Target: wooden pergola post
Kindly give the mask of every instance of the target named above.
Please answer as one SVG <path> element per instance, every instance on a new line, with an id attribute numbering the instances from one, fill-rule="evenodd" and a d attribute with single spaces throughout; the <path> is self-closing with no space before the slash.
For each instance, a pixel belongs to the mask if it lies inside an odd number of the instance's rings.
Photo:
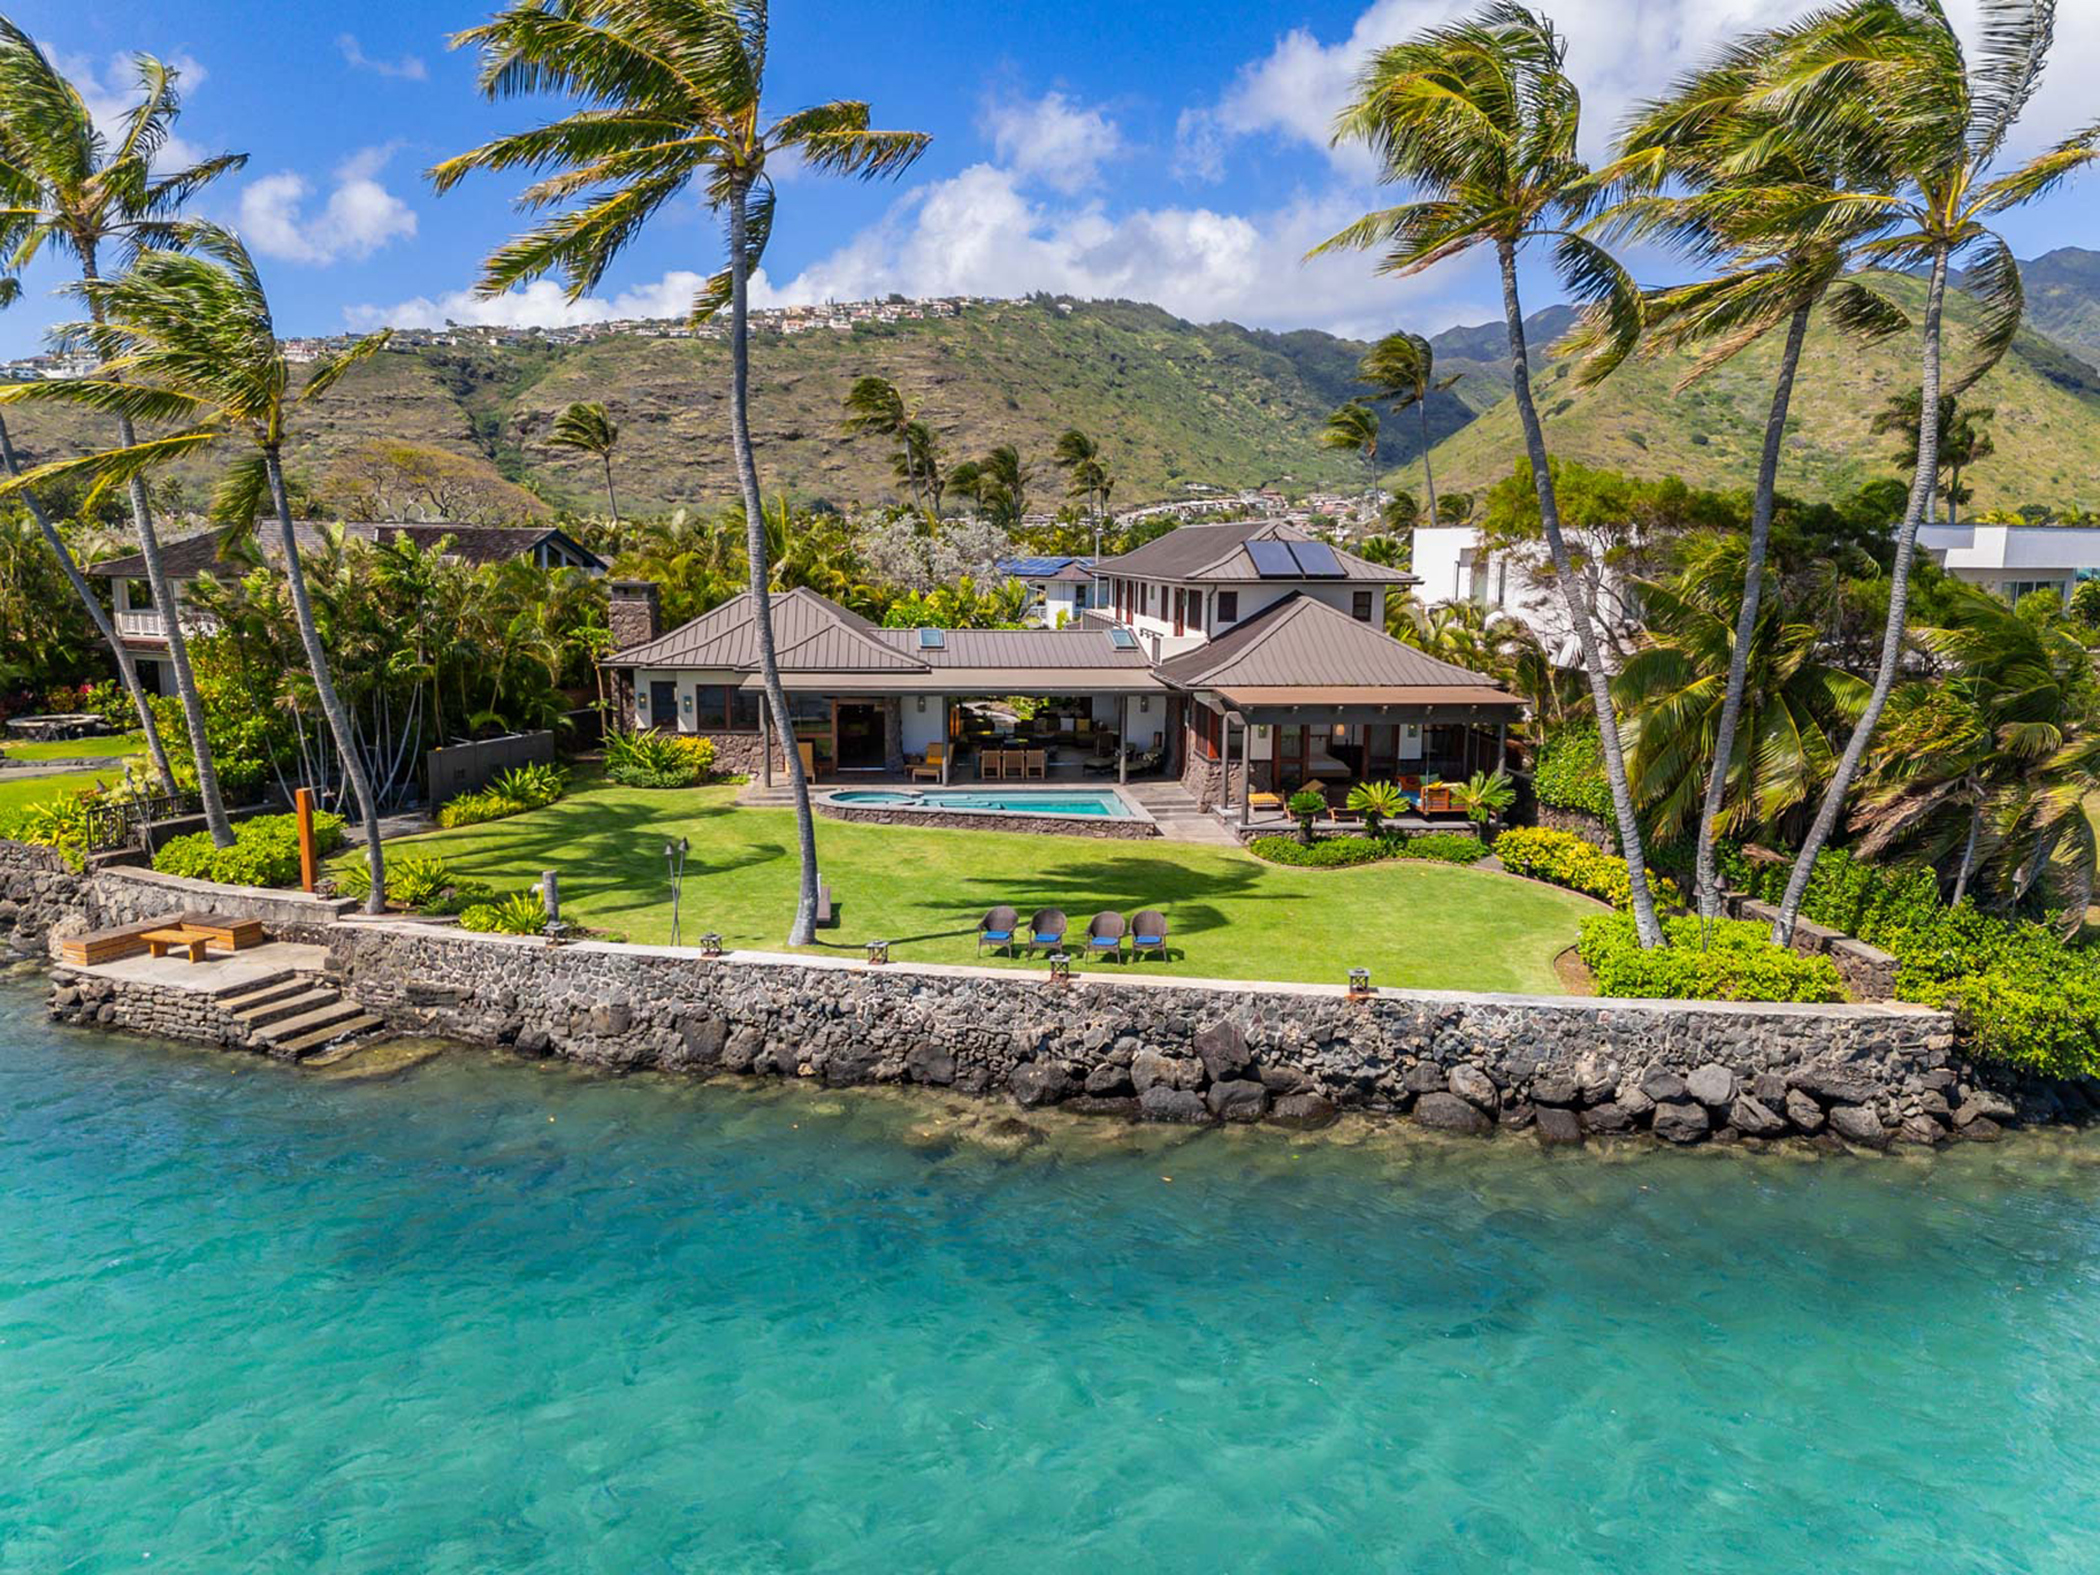
<path id="1" fill-rule="evenodd" d="M 763 788 L 770 789 L 773 785 L 773 753 L 772 748 L 770 706 L 765 696 L 761 694 L 759 708 L 759 733 L 761 753 L 761 778 Z"/>
<path id="2" fill-rule="evenodd" d="M 1128 734 L 1128 694 L 1120 694 L 1118 698 L 1118 784 L 1127 784 L 1127 776 L 1130 744 Z"/>
<path id="3" fill-rule="evenodd" d="M 942 721 L 940 784 L 944 787 L 949 786 L 952 760 L 956 747 L 956 730 L 954 720 L 952 696 L 944 695 L 940 697 Z"/>

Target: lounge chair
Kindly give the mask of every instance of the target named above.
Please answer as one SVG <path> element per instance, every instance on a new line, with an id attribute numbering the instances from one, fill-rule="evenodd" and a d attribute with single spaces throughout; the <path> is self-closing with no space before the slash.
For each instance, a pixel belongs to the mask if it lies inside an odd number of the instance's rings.
<path id="1" fill-rule="evenodd" d="M 1133 959 L 1149 952 L 1156 952 L 1162 961 L 1169 961 L 1166 944 L 1168 929 L 1167 922 L 1163 914 L 1157 910 L 1144 910 L 1133 915 L 1130 922 L 1130 937 L 1131 955 Z"/>
<path id="2" fill-rule="evenodd" d="M 1123 956 L 1123 944 L 1128 926 L 1122 915 L 1112 911 L 1104 911 L 1094 916 L 1088 928 L 1085 953 L 1089 956 L 1113 956 L 1119 959 Z"/>
<path id="3" fill-rule="evenodd" d="M 1255 791 L 1249 795 L 1248 802 L 1250 809 L 1257 812 L 1274 812 L 1281 813 L 1285 808 L 1285 802 L 1281 795 L 1267 791 Z"/>
<path id="4" fill-rule="evenodd" d="M 1029 921 L 1027 940 L 1021 944 L 1027 950 L 1057 951 L 1063 947 L 1068 926 L 1067 915 L 1061 910 L 1053 907 L 1038 910 Z"/>
<path id="5" fill-rule="evenodd" d="M 1025 752 L 1025 776 L 1029 778 L 1047 780 L 1048 754 L 1047 749 L 1030 749 Z"/>
<path id="6" fill-rule="evenodd" d="M 943 744 L 936 742 L 928 745 L 924 759 L 912 765 L 910 775 L 911 781 L 939 781 L 941 777 L 945 748 Z"/>
<path id="7" fill-rule="evenodd" d="M 980 956 L 988 945 L 995 951 L 1004 950 L 1013 955 L 1017 945 L 1018 913 L 1012 906 L 998 906 L 989 911 L 979 923 L 977 938 L 977 950 Z"/>

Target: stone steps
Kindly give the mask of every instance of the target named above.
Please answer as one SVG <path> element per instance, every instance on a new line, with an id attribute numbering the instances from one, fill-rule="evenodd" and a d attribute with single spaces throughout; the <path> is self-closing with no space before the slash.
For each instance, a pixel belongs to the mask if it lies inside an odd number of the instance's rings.
<path id="1" fill-rule="evenodd" d="M 296 1059 L 306 1061 L 316 1053 L 384 1027 L 380 1019 L 355 1007 L 355 1003 L 345 1003 L 352 1006 L 354 1015 L 346 1019 L 340 1019 L 292 1038 L 276 1041 L 273 1048 Z"/>
<path id="2" fill-rule="evenodd" d="M 353 999 L 311 974 L 287 973 L 272 979 L 250 983 L 219 1002 L 247 1031 L 252 1045 L 280 1058 L 304 1059 L 342 1042 L 384 1028 L 383 1022 Z"/>
<path id="3" fill-rule="evenodd" d="M 304 976 L 286 972 L 265 980 L 245 982 L 232 990 L 218 995 L 217 1002 L 221 1007 L 237 1016 L 255 1009 L 266 1007 L 312 988 L 310 980 Z"/>
<path id="4" fill-rule="evenodd" d="M 271 1000 L 233 1009 L 235 1018 L 252 1029 L 258 1029 L 296 1019 L 307 1013 L 340 1003 L 341 995 L 330 987 L 305 982 L 295 989 L 276 993 Z"/>

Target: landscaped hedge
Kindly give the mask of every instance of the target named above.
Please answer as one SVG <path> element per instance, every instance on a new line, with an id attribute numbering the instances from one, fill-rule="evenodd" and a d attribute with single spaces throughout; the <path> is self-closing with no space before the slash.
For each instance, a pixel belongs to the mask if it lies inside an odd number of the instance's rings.
<path id="1" fill-rule="evenodd" d="M 1516 828 L 1503 832 L 1494 843 L 1494 852 L 1506 870 L 1593 896 L 1623 910 L 1631 906 L 1631 880 L 1623 860 L 1570 833 L 1540 828 Z M 1673 882 L 1650 871 L 1651 889 L 1658 902 L 1677 902 L 1680 896 Z"/>
<path id="2" fill-rule="evenodd" d="M 235 825 L 233 846 L 217 849 L 207 831 L 177 837 L 162 847 L 153 862 L 159 872 L 229 884 L 263 887 L 289 887 L 300 882 L 301 868 L 296 815 L 285 814 L 255 817 Z M 316 811 L 313 822 L 317 853 L 324 855 L 342 846 L 344 821 L 340 815 Z"/>
<path id="3" fill-rule="evenodd" d="M 1741 921 L 1720 921 L 1708 930 L 1692 917 L 1665 921 L 1668 946 L 1643 950 L 1630 915 L 1597 915 L 1583 920 L 1578 951 L 1594 976 L 1599 995 L 1618 997 L 1776 1002 L 1834 1002 L 1846 999 L 1836 967 L 1827 956 L 1805 956 L 1771 943 L 1763 925 Z"/>
<path id="4" fill-rule="evenodd" d="M 1985 915 L 1967 903 L 1951 909 L 1939 903 L 1937 878 L 1929 868 L 1867 865 L 1841 850 L 1827 850 L 1818 857 L 1802 906 L 1802 917 L 1885 949 L 1898 959 L 1896 994 L 1900 999 L 1955 1010 L 1975 1054 L 2058 1078 L 2100 1075 L 2100 953 L 2069 945 L 2045 925 Z M 1751 862 L 1734 848 L 1722 848 L 1720 865 L 1731 887 L 1772 903 L 1782 899 L 1790 867 Z"/>
<path id="5" fill-rule="evenodd" d="M 1562 727 L 1545 739 L 1537 753 L 1533 789 L 1539 805 L 1591 814 L 1609 825 L 1613 822 L 1614 811 L 1597 728 L 1593 722 Z"/>
<path id="6" fill-rule="evenodd" d="M 1292 836 L 1270 836 L 1253 839 L 1247 846 L 1259 857 L 1274 863 L 1299 867 L 1333 868 L 1354 866 L 1396 859 L 1415 859 L 1468 865 L 1486 856 L 1488 849 L 1477 837 L 1458 833 L 1427 833 L 1411 837 L 1390 832 L 1376 837 L 1338 836 L 1323 838 L 1308 846 Z"/>
<path id="7" fill-rule="evenodd" d="M 607 776 L 620 785 L 651 789 L 671 789 L 695 785 L 713 773 L 715 759 L 714 740 L 655 731 L 610 734 L 606 746 Z"/>
<path id="8" fill-rule="evenodd" d="M 386 894 L 390 904 L 430 914 L 457 914 L 469 906 L 488 901 L 493 891 L 487 883 L 458 875 L 438 856 L 410 854 L 388 860 L 386 872 Z M 369 866 L 361 855 L 340 864 L 330 872 L 337 895 L 361 900 L 370 892 Z"/>
<path id="9" fill-rule="evenodd" d="M 439 826 L 448 829 L 492 821 L 550 805 L 564 796 L 567 786 L 566 774 L 557 766 L 541 763 L 514 768 L 496 777 L 484 788 L 455 797 L 440 808 L 437 818 Z"/>

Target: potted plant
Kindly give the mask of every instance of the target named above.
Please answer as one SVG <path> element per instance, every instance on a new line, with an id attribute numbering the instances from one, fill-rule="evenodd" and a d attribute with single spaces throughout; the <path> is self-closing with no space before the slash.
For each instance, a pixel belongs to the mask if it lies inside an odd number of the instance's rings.
<path id="1" fill-rule="evenodd" d="M 1492 774 L 1476 771 L 1467 783 L 1450 788 L 1453 799 L 1464 814 L 1477 825 L 1484 840 L 1492 820 L 1515 802 L 1516 790 L 1513 781 L 1504 770 L 1498 768 Z"/>
<path id="2" fill-rule="evenodd" d="M 1313 829 L 1316 821 L 1329 810 L 1324 793 L 1309 786 L 1303 786 L 1287 800 L 1287 811 L 1298 821 L 1300 844 L 1309 847 L 1314 843 Z"/>
<path id="3" fill-rule="evenodd" d="M 1379 837 L 1383 820 L 1400 815 L 1407 806 L 1407 797 L 1395 782 L 1360 782 L 1350 789 L 1345 807 L 1362 815 L 1368 837 L 1375 839 Z"/>

